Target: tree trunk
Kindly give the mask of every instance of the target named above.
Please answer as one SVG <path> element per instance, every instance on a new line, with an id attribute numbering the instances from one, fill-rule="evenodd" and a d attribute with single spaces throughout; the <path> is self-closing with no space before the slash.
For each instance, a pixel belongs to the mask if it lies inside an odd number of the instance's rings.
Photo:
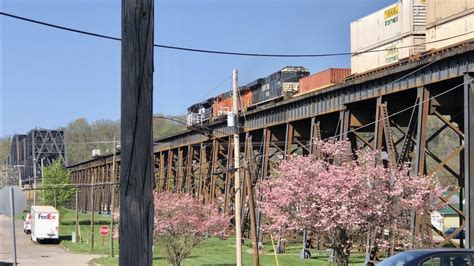
<path id="1" fill-rule="evenodd" d="M 349 256 L 344 253 L 342 249 L 336 249 L 336 261 L 339 266 L 348 266 Z"/>
<path id="2" fill-rule="evenodd" d="M 153 154 L 152 117 L 153 53 L 153 34 L 154 30 L 153 15 L 153 0 L 122 0 L 122 55 L 121 98 L 121 160 L 120 183 L 120 241 L 119 264 L 123 266 L 134 265 L 152 265 L 153 261 L 153 222 L 154 214 L 153 197 L 154 173 Z"/>

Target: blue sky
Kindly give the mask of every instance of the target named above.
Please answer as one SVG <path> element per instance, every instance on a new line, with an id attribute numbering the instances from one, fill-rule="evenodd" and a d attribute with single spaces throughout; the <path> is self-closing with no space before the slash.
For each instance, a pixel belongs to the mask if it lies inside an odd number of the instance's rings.
<path id="1" fill-rule="evenodd" d="M 0 73 L 1 120 L 0 137 L 25 132 L 34 127 L 57 128 L 83 116 L 91 122 L 101 119 L 120 119 L 120 43 L 53 29 L 0 16 Z M 346 52 L 350 50 L 349 26 L 351 21 L 364 16 L 391 3 L 396 0 L 288 0 L 284 1 L 179 0 L 155 0 L 155 43 L 204 49 L 224 50 L 254 53 L 313 53 Z M 239 71 L 239 83 L 244 84 L 271 73 L 287 65 L 304 65 L 313 73 L 331 67 L 350 67 L 350 57 L 312 58 L 257 58 L 201 54 L 155 48 L 154 99 L 154 112 L 173 115 L 185 113 L 188 106 L 203 99 L 230 89 L 230 72 L 236 67 Z M 121 0 L 2 0 L 1 11 L 39 20 L 103 34 L 120 37 Z M 215 88 L 224 81 L 223 86 Z"/>

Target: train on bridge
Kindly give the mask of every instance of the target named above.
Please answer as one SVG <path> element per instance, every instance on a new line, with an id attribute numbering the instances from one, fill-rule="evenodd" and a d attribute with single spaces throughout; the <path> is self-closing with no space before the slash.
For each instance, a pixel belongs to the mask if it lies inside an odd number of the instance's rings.
<path id="1" fill-rule="evenodd" d="M 446 1 L 407 0 L 398 2 L 354 23 L 350 32 L 362 32 L 369 27 L 381 27 L 372 33 L 386 39 L 354 40 L 355 44 L 351 44 L 353 66 L 350 70 L 335 70 L 310 76 L 307 69 L 300 66 L 283 68 L 279 71 L 241 87 L 240 134 L 242 141 L 240 146 L 243 166 L 241 174 L 252 186 L 243 188 L 242 218 L 247 219 L 250 209 L 247 200 L 258 180 L 269 176 L 275 163 L 292 155 L 310 155 L 319 152 L 313 144 L 315 139 L 342 138 L 349 140 L 354 149 L 366 147 L 385 152 L 391 164 L 411 163 L 414 173 L 437 176 L 449 190 L 440 199 L 458 219 L 458 226 L 466 229 L 466 238 L 462 241 L 454 241 L 455 234 L 444 236 L 443 229 L 426 220 L 416 220 L 415 235 L 426 234 L 441 238 L 439 245 L 474 247 L 474 214 L 471 210 L 474 205 L 474 75 L 474 32 L 465 27 L 474 25 L 474 1 L 459 1 L 455 8 L 442 8 Z M 233 159 L 232 128 L 227 127 L 224 116 L 233 104 L 227 92 L 190 107 L 188 111 L 188 130 L 156 140 L 154 146 L 155 188 L 158 192 L 167 191 L 185 192 L 220 204 L 223 212 L 232 213 L 234 196 L 232 163 Z M 78 206 L 83 211 L 106 211 L 110 208 L 111 196 L 118 192 L 107 184 L 117 182 L 120 169 L 120 156 L 110 154 L 69 166 L 73 181 L 79 188 Z M 252 226 L 260 227 L 261 219 L 257 212 L 257 225 Z M 445 31 L 445 27 L 457 28 L 450 33 Z M 408 30 L 400 27 L 400 23 L 406 23 Z M 380 54 L 375 59 L 368 54 Z M 244 231 L 250 228 L 247 221 Z M 99 185 L 92 189 L 90 183 Z M 459 30 L 460 25 L 468 25 Z"/>

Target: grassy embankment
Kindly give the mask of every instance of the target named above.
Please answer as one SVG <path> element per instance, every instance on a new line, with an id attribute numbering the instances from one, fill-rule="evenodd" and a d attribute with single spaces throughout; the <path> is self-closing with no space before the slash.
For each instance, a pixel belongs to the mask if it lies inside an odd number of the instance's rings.
<path id="1" fill-rule="evenodd" d="M 74 253 L 85 253 L 102 254 L 102 238 L 99 233 L 100 226 L 105 224 L 109 226 L 110 220 L 110 216 L 95 214 L 95 221 L 94 248 L 91 250 L 90 218 L 90 214 L 80 213 L 79 218 L 82 241 L 74 243 L 71 240 L 72 232 L 75 231 L 75 212 L 71 210 L 66 210 L 62 212 L 60 224 L 60 244 L 69 250 Z M 206 240 L 194 250 L 192 255 L 183 262 L 183 266 L 192 265 L 202 265 L 206 264 L 235 265 L 235 239 L 231 238 L 224 240 L 213 238 Z M 278 260 L 280 265 L 329 265 L 327 261 L 327 252 L 323 251 L 312 250 L 312 259 L 308 260 L 303 260 L 298 257 L 301 250 L 301 243 L 287 244 L 286 253 L 282 254 L 278 254 Z M 110 237 L 105 237 L 105 256 L 94 260 L 95 264 L 110 265 L 118 265 L 118 241 L 114 241 L 115 258 L 108 257 L 110 250 Z M 276 265 L 271 242 L 265 244 L 265 248 L 264 252 L 260 254 L 260 259 L 261 265 Z M 164 257 L 163 248 L 160 244 L 156 244 L 154 251 L 154 265 L 169 265 Z M 247 240 L 243 248 L 243 263 L 246 265 L 253 265 L 253 260 L 251 242 Z M 363 254 L 354 254 L 350 260 L 350 265 L 363 265 L 364 259 Z"/>
<path id="2" fill-rule="evenodd" d="M 182 263 L 183 266 L 198 265 L 235 265 L 235 238 L 230 238 L 226 240 L 221 240 L 214 238 L 206 240 L 194 250 L 192 255 Z M 303 260 L 299 258 L 299 253 L 301 249 L 301 244 L 290 244 L 287 248 L 285 254 L 278 254 L 278 258 L 279 264 L 283 266 L 288 265 L 330 265 L 327 261 L 327 256 L 326 252 L 321 251 L 321 253 L 312 250 L 313 258 L 308 260 Z M 266 243 L 265 249 L 264 253 L 260 255 L 260 265 L 276 265 L 275 258 L 271 247 L 271 243 Z M 253 265 L 253 261 L 252 250 L 250 245 L 250 241 L 246 241 L 243 250 L 243 265 Z M 154 255 L 154 265 L 169 265 L 163 255 L 163 249 L 160 245 L 156 245 Z M 118 265 L 118 258 L 100 258 L 93 261 L 99 264 L 108 265 Z M 357 254 L 351 257 L 350 265 L 363 265 L 364 259 L 363 254 Z"/>

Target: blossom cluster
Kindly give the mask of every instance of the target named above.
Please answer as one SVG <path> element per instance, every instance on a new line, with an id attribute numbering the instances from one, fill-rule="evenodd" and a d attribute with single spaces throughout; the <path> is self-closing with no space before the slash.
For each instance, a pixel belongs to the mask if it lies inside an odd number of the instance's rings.
<path id="1" fill-rule="evenodd" d="M 414 210 L 419 214 L 429 213 L 441 191 L 433 177 L 418 176 L 410 175 L 410 169 L 407 164 L 397 168 L 384 167 L 382 163 L 377 163 L 377 153 L 367 149 L 354 151 L 350 150 L 350 143 L 346 141 L 321 141 L 316 144 L 322 155 L 318 158 L 311 156 L 295 156 L 280 162 L 277 167 L 278 176 L 271 177 L 261 182 L 262 205 L 262 211 L 269 220 L 267 230 L 282 232 L 290 230 L 308 230 L 334 236 L 335 232 L 343 234 L 352 241 L 356 238 L 368 232 L 382 232 L 386 230 L 402 235 Z"/>

